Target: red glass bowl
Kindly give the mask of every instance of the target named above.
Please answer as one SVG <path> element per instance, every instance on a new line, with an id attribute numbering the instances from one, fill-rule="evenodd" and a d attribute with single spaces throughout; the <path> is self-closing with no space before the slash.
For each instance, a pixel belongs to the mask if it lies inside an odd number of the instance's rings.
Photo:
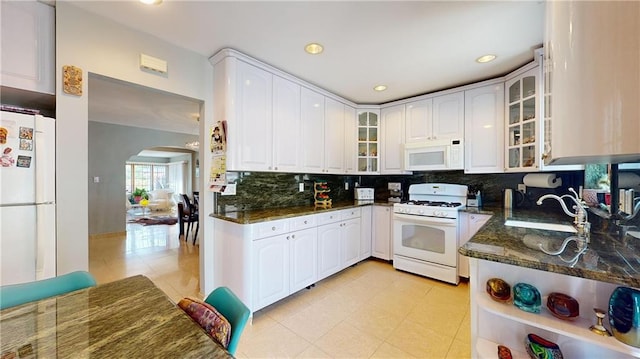
<path id="1" fill-rule="evenodd" d="M 562 293 L 554 292 L 550 293 L 547 299 L 547 307 L 552 314 L 556 317 L 565 320 L 572 320 L 579 316 L 579 304 L 574 298 Z"/>

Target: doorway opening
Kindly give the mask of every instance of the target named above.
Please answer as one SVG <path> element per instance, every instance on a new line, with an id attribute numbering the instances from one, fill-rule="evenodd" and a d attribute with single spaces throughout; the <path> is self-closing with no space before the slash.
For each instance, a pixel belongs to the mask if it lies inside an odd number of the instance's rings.
<path id="1" fill-rule="evenodd" d="M 184 261 L 177 253 L 193 255 L 196 259 L 189 257 L 189 273 L 193 272 L 194 278 L 189 280 L 195 291 L 197 279 L 197 268 L 198 246 L 180 239 L 178 225 L 128 223 L 127 218 L 132 214 L 136 217 L 177 216 L 175 195 L 196 191 L 198 186 L 197 171 L 198 152 L 185 146 L 199 139 L 199 118 L 202 111 L 203 101 L 174 94 L 103 76 L 90 73 L 88 77 L 89 124 L 88 129 L 88 149 L 89 189 L 87 194 L 89 230 L 90 237 L 89 254 L 90 269 L 105 277 L 102 282 L 113 280 L 122 275 L 142 274 L 153 278 L 161 271 L 160 267 L 153 268 L 154 257 L 165 253 L 173 261 Z M 133 214 L 130 199 L 136 187 L 144 187 L 148 194 L 156 194 L 149 197 L 145 214 L 138 209 Z M 125 259 L 140 258 L 151 253 L 153 258 L 141 265 L 135 260 L 118 269 L 113 268 Z M 137 182 L 129 180 L 136 171 L 143 173 L 150 170 L 151 175 Z M 112 263 L 101 269 L 105 262 Z"/>

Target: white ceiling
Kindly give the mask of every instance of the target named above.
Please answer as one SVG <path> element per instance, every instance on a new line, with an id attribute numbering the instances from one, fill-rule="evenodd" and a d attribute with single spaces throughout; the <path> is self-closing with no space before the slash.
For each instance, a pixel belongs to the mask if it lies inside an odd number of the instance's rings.
<path id="1" fill-rule="evenodd" d="M 209 57 L 225 47 L 233 48 L 359 104 L 379 104 L 503 75 L 532 60 L 534 49 L 540 47 L 543 41 L 544 1 L 321 1 L 281 2 L 261 1 L 255 2 L 189 1 L 165 0 L 161 5 L 147 6 L 133 0 L 123 1 L 74 1 L 77 6 L 143 32 L 147 32 L 176 45 Z M 123 101 L 138 100 L 134 93 L 124 99 L 121 90 L 104 90 L 120 97 L 117 106 L 140 111 L 139 104 L 123 105 Z M 302 50 L 308 42 L 319 42 L 325 46 L 324 54 L 312 56 Z M 103 100 L 91 94 L 95 110 L 116 111 L 119 107 L 95 102 Z M 497 60 L 487 64 L 477 64 L 474 59 L 488 53 L 498 55 Z M 373 91 L 373 86 L 384 83 L 389 88 L 381 93 Z"/>

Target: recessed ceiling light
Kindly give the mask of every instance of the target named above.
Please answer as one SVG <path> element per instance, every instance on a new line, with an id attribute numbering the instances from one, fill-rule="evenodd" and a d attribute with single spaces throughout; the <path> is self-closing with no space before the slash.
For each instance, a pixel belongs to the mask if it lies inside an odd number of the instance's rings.
<path id="1" fill-rule="evenodd" d="M 322 53 L 323 51 L 323 46 L 317 43 L 310 43 L 305 46 L 305 51 L 308 53 L 313 55 Z"/>
<path id="2" fill-rule="evenodd" d="M 374 87 L 374 90 L 377 91 L 383 91 L 387 89 L 387 86 L 385 85 L 378 85 Z"/>
<path id="3" fill-rule="evenodd" d="M 164 0 L 139 0 L 141 3 L 149 5 L 159 5 Z"/>
<path id="4" fill-rule="evenodd" d="M 490 62 L 496 59 L 497 56 L 492 54 L 486 54 L 488 55 L 484 55 L 476 59 L 476 62 L 481 63 L 485 63 Z"/>

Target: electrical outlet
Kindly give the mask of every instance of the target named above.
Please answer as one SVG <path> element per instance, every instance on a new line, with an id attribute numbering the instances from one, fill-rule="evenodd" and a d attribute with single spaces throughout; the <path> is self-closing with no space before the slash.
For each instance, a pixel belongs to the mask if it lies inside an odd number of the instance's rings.
<path id="1" fill-rule="evenodd" d="M 304 192 L 304 182 L 300 182 L 302 183 L 299 183 L 299 192 Z"/>
<path id="2" fill-rule="evenodd" d="M 526 193 L 526 185 L 524 184 L 518 184 L 517 187 L 518 191 L 523 192 L 521 193 Z"/>
<path id="3" fill-rule="evenodd" d="M 347 182 L 344 183 L 344 188 L 345 190 L 349 190 L 349 183 Z"/>

